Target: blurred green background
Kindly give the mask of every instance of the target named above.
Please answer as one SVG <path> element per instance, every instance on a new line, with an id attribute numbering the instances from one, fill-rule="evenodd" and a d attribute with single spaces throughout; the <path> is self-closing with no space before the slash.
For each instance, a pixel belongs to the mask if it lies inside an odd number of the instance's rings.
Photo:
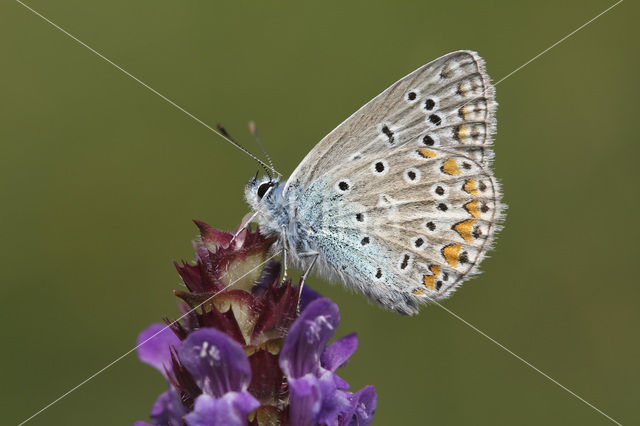
<path id="1" fill-rule="evenodd" d="M 0 4 L 0 148 L 0 266 L 1 304 L 0 400 L 3 423 L 15 425 L 134 346 L 137 333 L 152 322 L 178 314 L 171 291 L 180 285 L 171 260 L 192 258 L 193 217 L 223 229 L 233 229 L 248 210 L 242 197 L 243 185 L 256 171 L 255 163 L 215 135 L 17 3 L 9 0 Z M 444 305 L 625 425 L 639 423 L 640 285 L 637 274 L 640 200 L 638 154 L 638 6 L 628 0 L 500 84 L 495 171 L 502 182 L 509 209 L 505 228 L 481 276 L 468 283 Z M 207 123 L 222 123 L 254 152 L 258 150 L 247 130 L 247 122 L 254 119 L 277 168 L 289 174 L 319 139 L 369 99 L 415 68 L 454 49 L 476 49 L 485 59 L 495 82 L 612 4 L 608 1 L 456 1 L 422 1 L 226 2 L 30 0 L 29 5 Z M 376 424 L 606 425 L 610 421 L 441 309 L 431 306 L 412 319 L 383 311 L 339 287 L 313 277 L 311 286 L 338 302 L 343 316 L 339 334 L 358 331 L 361 345 L 343 374 L 356 388 L 373 382 L 380 394 Z M 166 388 L 162 376 L 130 355 L 34 419 L 32 425 L 125 425 L 146 417 L 156 396 Z"/>

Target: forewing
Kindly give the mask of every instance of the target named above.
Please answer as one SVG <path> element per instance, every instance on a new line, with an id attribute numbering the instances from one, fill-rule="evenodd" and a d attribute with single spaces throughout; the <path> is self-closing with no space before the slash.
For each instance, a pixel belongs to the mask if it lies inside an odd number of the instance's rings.
<path id="1" fill-rule="evenodd" d="M 441 57 L 423 66 L 400 80 L 365 105 L 320 141 L 309 153 L 290 177 L 288 185 L 307 186 L 329 171 L 352 159 L 379 152 L 384 148 L 392 149 L 419 140 L 427 146 L 447 148 L 468 156 L 486 165 L 494 155 L 490 147 L 495 126 L 495 107 L 494 92 L 484 68 L 484 61 L 473 51 L 457 51 Z"/>

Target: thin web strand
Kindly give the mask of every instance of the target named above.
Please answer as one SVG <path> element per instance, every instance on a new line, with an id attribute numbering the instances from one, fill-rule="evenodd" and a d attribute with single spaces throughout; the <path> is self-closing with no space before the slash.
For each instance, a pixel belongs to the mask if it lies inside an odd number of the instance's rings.
<path id="1" fill-rule="evenodd" d="M 109 368 L 114 365 L 146 343 L 172 326 L 202 306 L 210 301 L 222 292 L 229 288 L 234 284 L 244 278 L 251 273 L 277 256 L 277 252 L 264 261 L 228 285 L 211 296 L 201 303 L 167 325 L 160 330 L 131 349 L 121 355 L 105 366 L 54 400 L 26 419 L 21 422 L 18 426 L 22 426 L 40 414 L 60 401 L 73 392 L 78 389 Z M 228 270 L 225 275 L 225 277 L 228 273 Z"/>
<path id="2" fill-rule="evenodd" d="M 620 426 L 623 426 L 619 422 L 591 403 L 538 368 L 534 365 L 523 358 L 481 330 L 458 315 L 435 300 L 431 299 L 432 302 L 445 311 L 479 334 L 487 339 L 541 375 L 573 396 L 605 417 L 612 422 Z"/>
<path id="3" fill-rule="evenodd" d="M 429 302 L 433 303 L 478 333 L 532 369 L 576 398 L 617 425 L 622 426 L 620 423 L 600 409 L 546 373 L 493 338 L 446 307 L 433 298 L 429 297 Z M 327 235 L 331 234 L 323 230 L 320 231 Z"/>
<path id="4" fill-rule="evenodd" d="M 149 85 L 90 46 L 44 16 L 20 0 L 15 1 L 24 7 L 63 33 L 126 75 L 153 93 L 209 130 L 222 138 L 233 146 L 241 151 L 264 166 L 264 162 L 236 142 L 235 143 L 227 138 L 220 132 L 181 106 Z"/>
<path id="5" fill-rule="evenodd" d="M 617 6 L 625 0 L 620 0 L 606 9 L 565 36 L 529 60 L 521 65 L 517 68 L 496 82 L 493 86 L 496 86 L 534 61 L 581 30 Z"/>
<path id="6" fill-rule="evenodd" d="M 21 1 L 15 0 L 20 4 L 103 59 L 172 105 L 215 133 L 225 138 L 210 126 L 131 74 L 78 39 Z M 498 342 L 439 303 L 433 301 L 440 307 L 456 318 L 518 359 L 598 412 L 616 424 L 621 424 L 608 415 L 525 360 Z M 18 426 L 23 425 L 73 392 L 134 351 L 140 346 L 169 327 L 169 325 L 160 331 L 119 357 L 49 404 L 22 422 Z M 620 0 L 546 49 L 499 80 L 493 85 L 496 86 L 549 51 L 624 1 Z M 205 301 L 170 324 L 172 325 L 216 296 L 218 292 Z M 275 254 L 250 271 L 246 275 L 274 258 L 278 254 Z M 222 291 L 244 277 L 244 276 L 225 287 Z"/>
<path id="7" fill-rule="evenodd" d="M 610 6 L 588 21 L 566 35 L 559 40 L 548 47 L 535 56 L 501 78 L 497 82 L 491 83 L 495 88 L 501 83 L 539 58 L 584 28 L 623 2 L 625 0 L 619 0 L 619 1 Z M 471 99 L 457 108 L 460 109 L 472 102 L 476 101 L 478 99 Z"/>

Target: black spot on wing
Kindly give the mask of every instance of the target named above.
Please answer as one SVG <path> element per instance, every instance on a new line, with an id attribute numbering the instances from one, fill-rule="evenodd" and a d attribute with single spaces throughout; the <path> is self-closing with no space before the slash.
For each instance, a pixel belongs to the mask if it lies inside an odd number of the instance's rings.
<path id="1" fill-rule="evenodd" d="M 432 123 L 438 126 L 441 125 L 442 122 L 441 117 L 435 114 L 431 114 L 430 116 L 429 114 L 428 120 Z"/>
<path id="2" fill-rule="evenodd" d="M 387 136 L 389 144 L 392 145 L 394 145 L 395 141 L 395 137 L 393 132 L 391 130 L 387 125 L 383 125 L 382 130 L 383 133 Z"/>

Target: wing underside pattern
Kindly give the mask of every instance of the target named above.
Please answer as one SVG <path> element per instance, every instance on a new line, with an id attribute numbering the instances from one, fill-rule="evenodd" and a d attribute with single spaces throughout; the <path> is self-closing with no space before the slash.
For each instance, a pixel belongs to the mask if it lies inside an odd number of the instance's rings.
<path id="1" fill-rule="evenodd" d="M 314 231 L 311 241 L 319 253 L 321 269 L 362 291 L 378 303 L 402 313 L 415 313 L 420 302 L 445 297 L 475 272 L 490 247 L 502 216 L 501 192 L 490 167 L 493 158 L 492 137 L 495 130 L 495 108 L 494 92 L 481 59 L 474 52 L 460 51 L 439 58 L 403 78 L 363 107 L 322 140 L 296 169 L 289 180 L 285 191 L 298 207 L 300 223 L 311 224 Z"/>

